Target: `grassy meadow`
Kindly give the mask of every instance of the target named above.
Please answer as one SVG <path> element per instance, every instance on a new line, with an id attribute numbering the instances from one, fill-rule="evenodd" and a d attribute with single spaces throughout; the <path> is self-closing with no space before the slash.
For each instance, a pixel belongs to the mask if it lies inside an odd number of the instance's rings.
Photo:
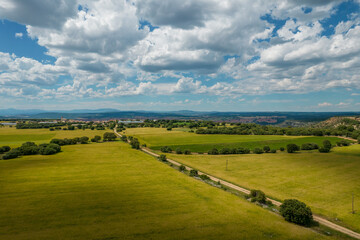
<path id="1" fill-rule="evenodd" d="M 310 205 L 314 212 L 328 217 L 336 222 L 336 218 L 342 224 L 360 232 L 360 145 L 356 144 L 348 147 L 334 148 L 331 153 L 308 152 L 304 152 L 292 154 L 284 153 L 255 155 L 257 154 L 239 155 L 181 155 L 171 154 L 170 158 L 205 172 L 247 188 L 252 189 L 259 189 L 263 191 L 268 195 L 280 200 L 291 198 L 296 198 Z M 351 214 L 353 192 L 355 195 L 355 204 L 356 214 Z M 228 170 L 226 170 L 226 162 L 228 159 Z"/>
<path id="2" fill-rule="evenodd" d="M 128 144 L 117 142 L 64 146 L 61 153 L 49 156 L 34 155 L 0 162 L 0 240 L 33 239 L 200 239 L 344 239 L 340 237 L 325 237 L 309 229 L 288 223 L 280 217 L 245 200 L 196 180 L 178 172 L 148 155 L 130 148 Z"/>
<path id="3" fill-rule="evenodd" d="M 257 147 L 263 148 L 266 145 L 273 149 L 280 149 L 280 147 L 286 147 L 287 144 L 294 143 L 299 145 L 311 142 L 322 146 L 322 142 L 326 139 L 329 140 L 334 144 L 342 139 L 335 137 L 324 137 L 302 136 L 289 136 L 267 135 L 219 135 L 197 134 L 186 131 L 182 129 L 173 129 L 172 131 L 168 131 L 164 128 L 130 128 L 125 130 L 124 134 L 133 136 L 138 138 L 141 143 L 145 143 L 149 147 L 155 150 L 159 150 L 163 146 L 169 146 L 174 150 L 178 148 L 185 151 L 187 149 L 193 152 L 207 152 L 214 148 L 221 149 L 225 147 L 231 148 L 240 147 L 245 147 L 252 150 Z"/>
<path id="4" fill-rule="evenodd" d="M 45 143 L 49 142 L 53 138 L 59 138 L 61 139 L 66 138 L 70 138 L 86 136 L 91 138 L 97 135 L 103 136 L 104 133 L 112 130 L 92 130 L 88 129 L 84 130 L 65 130 L 49 131 L 49 129 L 17 129 L 14 127 L 2 127 L 0 130 L 0 147 L 6 145 L 12 147 L 16 147 L 20 146 L 24 142 L 30 141 L 34 142 L 38 144 L 41 143 Z"/>

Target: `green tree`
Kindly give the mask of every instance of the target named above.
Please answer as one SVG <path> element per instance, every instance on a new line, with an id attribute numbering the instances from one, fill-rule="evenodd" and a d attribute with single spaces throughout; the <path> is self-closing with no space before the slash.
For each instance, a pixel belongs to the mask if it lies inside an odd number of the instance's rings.
<path id="1" fill-rule="evenodd" d="M 300 150 L 299 146 L 295 144 L 288 144 L 287 147 L 287 152 L 289 153 L 293 153 Z"/>
<path id="2" fill-rule="evenodd" d="M 280 211 L 281 215 L 286 219 L 284 220 L 291 222 L 301 225 L 305 226 L 309 226 L 311 223 L 313 218 L 311 209 L 304 203 L 299 201 L 295 199 L 288 199 L 284 201 L 284 202 L 280 207 Z"/>
<path id="3" fill-rule="evenodd" d="M 103 140 L 106 141 L 113 141 L 117 138 L 116 137 L 115 133 L 111 132 L 107 132 L 103 134 Z"/>

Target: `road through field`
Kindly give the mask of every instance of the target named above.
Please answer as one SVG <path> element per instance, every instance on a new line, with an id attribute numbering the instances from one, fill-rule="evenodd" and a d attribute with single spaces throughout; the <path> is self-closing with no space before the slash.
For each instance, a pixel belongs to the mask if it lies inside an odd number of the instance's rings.
<path id="1" fill-rule="evenodd" d="M 322 217 L 315 215 L 313 215 L 314 220 L 325 226 L 345 234 L 352 237 L 356 239 L 360 239 L 360 233 L 355 232 L 347 228 L 341 226 L 329 221 Z M 216 181 L 214 182 L 219 182 L 223 185 L 233 189 L 240 192 L 247 194 L 251 193 L 250 192 L 249 190 L 233 184 L 229 182 L 223 180 L 216 177 L 200 171 L 197 172 L 200 174 L 205 174 L 209 176 L 211 180 Z M 141 151 L 142 151 L 146 153 L 155 157 L 159 157 L 159 154 L 157 154 L 153 152 L 148 148 L 142 147 L 140 147 Z M 167 158 L 167 161 L 177 166 L 184 165 L 180 163 L 171 159 Z M 273 199 L 267 198 L 267 200 L 269 200 L 275 205 L 279 207 L 282 203 Z M 117 132 L 115 127 L 114 131 L 117 136 L 121 137 L 122 135 Z M 192 168 L 185 166 L 188 171 L 192 170 Z"/>

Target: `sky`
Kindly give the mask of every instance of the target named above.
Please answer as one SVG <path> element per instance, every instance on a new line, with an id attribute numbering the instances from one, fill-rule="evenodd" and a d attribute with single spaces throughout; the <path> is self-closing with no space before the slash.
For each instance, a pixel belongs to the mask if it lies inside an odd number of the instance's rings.
<path id="1" fill-rule="evenodd" d="M 217 111 L 360 111 L 360 0 L 345 1 L 335 0 L 155 0 L 0 0 L 0 109 L 10 108 L 55 110 L 60 109 L 83 109 L 112 108 L 122 110 L 150 110 L 157 111 L 180 110 Z"/>

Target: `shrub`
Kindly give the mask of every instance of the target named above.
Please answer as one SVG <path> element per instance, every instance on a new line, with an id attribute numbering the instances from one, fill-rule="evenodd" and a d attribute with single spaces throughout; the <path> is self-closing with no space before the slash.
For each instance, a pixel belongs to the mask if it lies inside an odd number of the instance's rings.
<path id="1" fill-rule="evenodd" d="M 94 135 L 95 142 L 99 142 L 101 140 L 101 136 L 97 135 L 95 137 Z"/>
<path id="2" fill-rule="evenodd" d="M 167 160 L 166 155 L 162 154 L 157 158 L 161 161 L 166 162 Z"/>
<path id="3" fill-rule="evenodd" d="M 49 142 L 52 143 L 57 144 L 61 146 L 65 145 L 69 145 L 64 143 L 66 142 L 65 141 L 61 139 L 53 139 Z"/>
<path id="4" fill-rule="evenodd" d="M 269 152 L 272 153 L 276 153 L 277 152 L 276 149 L 273 149 Z"/>
<path id="5" fill-rule="evenodd" d="M 186 155 L 190 155 L 191 153 L 191 151 L 187 149 L 185 150 L 184 151 L 185 156 Z"/>
<path id="6" fill-rule="evenodd" d="M 236 153 L 239 154 L 249 154 L 250 153 L 250 149 L 246 148 L 238 147 L 240 148 L 238 148 Z"/>
<path id="7" fill-rule="evenodd" d="M 111 132 L 106 132 L 105 134 L 104 132 L 103 139 L 105 141 L 113 141 L 117 138 L 116 137 L 115 133 Z"/>
<path id="8" fill-rule="evenodd" d="M 259 148 L 255 148 L 253 151 L 253 153 L 257 154 L 261 154 L 265 152 L 263 150 Z"/>
<path id="9" fill-rule="evenodd" d="M 345 140 L 340 140 L 342 141 L 337 142 L 337 146 L 348 146 L 351 144 L 349 142 Z"/>
<path id="10" fill-rule="evenodd" d="M 250 192 L 249 198 L 250 197 L 252 202 L 258 202 L 264 204 L 266 203 L 266 198 L 265 193 L 260 190 L 256 190 L 252 189 Z"/>
<path id="11" fill-rule="evenodd" d="M 360 145 L 360 135 L 357 139 L 357 140 Z"/>
<path id="12" fill-rule="evenodd" d="M 5 160 L 12 159 L 16 158 L 21 155 L 21 153 L 19 149 L 13 149 L 11 150 L 5 154 L 5 155 L 1 158 Z"/>
<path id="13" fill-rule="evenodd" d="M 164 146 L 160 148 L 161 152 L 168 153 L 172 152 L 172 149 L 171 148 L 167 146 Z"/>
<path id="14" fill-rule="evenodd" d="M 25 147 L 20 147 L 19 150 L 21 151 L 22 155 L 35 155 L 39 153 L 39 147 L 37 146 L 23 146 Z"/>
<path id="15" fill-rule="evenodd" d="M 167 131 L 171 131 L 172 129 L 172 127 L 167 127 Z"/>
<path id="16" fill-rule="evenodd" d="M 182 150 L 179 148 L 176 149 L 176 154 L 182 154 Z"/>
<path id="17" fill-rule="evenodd" d="M 186 167 L 183 165 L 182 164 L 179 168 L 179 172 L 180 170 L 182 172 L 186 170 Z"/>
<path id="18" fill-rule="evenodd" d="M 286 149 L 284 147 L 280 147 L 280 151 L 284 151 Z"/>
<path id="19" fill-rule="evenodd" d="M 302 143 L 301 150 L 309 150 L 318 149 L 318 145 L 314 143 L 304 143 L 303 145 Z"/>
<path id="20" fill-rule="evenodd" d="M 121 138 L 122 141 L 127 142 L 127 136 L 126 135 L 122 135 Z"/>
<path id="21" fill-rule="evenodd" d="M 131 147 L 135 149 L 140 149 L 140 144 L 137 138 L 131 138 L 130 143 Z"/>
<path id="22" fill-rule="evenodd" d="M 321 147 L 318 149 L 320 153 L 326 153 L 330 152 L 330 149 L 329 148 Z"/>
<path id="23" fill-rule="evenodd" d="M 284 202 L 280 207 L 280 211 L 281 215 L 286 219 L 284 220 L 291 222 L 301 225 L 305 226 L 309 226 L 312 221 L 313 217 L 312 216 L 312 212 L 310 208 L 306 206 L 306 204 L 295 199 L 288 199 L 284 201 Z"/>
<path id="24" fill-rule="evenodd" d="M 331 148 L 332 146 L 330 141 L 328 140 L 324 140 L 323 142 L 324 148 L 332 149 Z"/>
<path id="25" fill-rule="evenodd" d="M 214 148 L 208 151 L 209 156 L 210 155 L 218 155 L 219 153 L 218 149 Z"/>
<path id="26" fill-rule="evenodd" d="M 43 144 L 39 145 L 39 153 L 42 155 L 50 155 L 55 154 L 61 151 L 61 146 L 53 143 L 49 143 L 51 144 Z"/>
<path id="27" fill-rule="evenodd" d="M 270 153 L 270 149 L 271 150 L 269 146 L 264 146 L 263 148 L 264 152 L 268 153 L 269 151 Z"/>
<path id="28" fill-rule="evenodd" d="M 220 154 L 230 154 L 230 149 L 228 148 L 223 148 L 220 150 Z"/>
<path id="29" fill-rule="evenodd" d="M 8 152 L 12 149 L 8 146 L 3 146 L 1 147 L 0 148 L 0 154 L 7 152 Z"/>
<path id="30" fill-rule="evenodd" d="M 84 136 L 80 138 L 80 143 L 83 144 L 87 144 L 89 140 L 89 138 L 85 136 Z"/>
<path id="31" fill-rule="evenodd" d="M 300 150 L 299 146 L 295 144 L 288 144 L 287 147 L 287 152 L 289 153 L 293 153 Z"/>
<path id="32" fill-rule="evenodd" d="M 204 174 L 203 174 L 199 176 L 202 180 L 211 180 L 209 176 Z"/>
<path id="33" fill-rule="evenodd" d="M 193 177 L 198 176 L 198 171 L 194 169 L 193 169 L 191 170 L 190 171 L 189 176 Z"/>

